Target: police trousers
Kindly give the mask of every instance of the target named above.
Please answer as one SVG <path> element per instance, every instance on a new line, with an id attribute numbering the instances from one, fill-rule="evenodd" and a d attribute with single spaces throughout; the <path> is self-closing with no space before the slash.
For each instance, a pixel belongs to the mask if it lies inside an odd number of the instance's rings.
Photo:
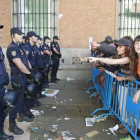
<path id="1" fill-rule="evenodd" d="M 2 134 L 3 133 L 4 123 L 6 117 L 6 113 L 5 115 L 4 111 L 6 107 L 2 106 L 1 103 L 2 99 L 5 94 L 5 88 L 0 88 L 0 134 Z"/>
<path id="2" fill-rule="evenodd" d="M 54 63 L 52 67 L 51 75 L 51 79 L 54 80 L 57 78 L 57 73 L 59 66 L 59 58 L 58 57 L 54 57 L 51 59 L 55 62 Z"/>
<path id="3" fill-rule="evenodd" d="M 28 81 L 27 77 L 25 75 L 15 74 L 13 75 L 11 75 L 11 81 L 12 85 L 14 84 L 18 85 L 17 87 L 13 87 L 13 89 L 17 92 L 18 96 L 18 102 L 15 108 L 10 112 L 9 116 L 10 120 L 12 120 L 16 118 L 17 117 L 17 113 L 23 113 L 24 111 L 25 106 L 23 105 L 25 104 L 24 101 L 25 87 Z"/>

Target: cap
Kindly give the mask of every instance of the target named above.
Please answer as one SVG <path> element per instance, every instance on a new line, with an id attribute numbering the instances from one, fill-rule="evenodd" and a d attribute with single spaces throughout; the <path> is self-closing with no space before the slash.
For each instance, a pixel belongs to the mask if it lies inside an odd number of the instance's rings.
<path id="1" fill-rule="evenodd" d="M 15 34 L 16 33 L 20 35 L 24 34 L 18 27 L 14 27 L 12 28 L 11 28 L 10 32 L 11 34 Z"/>
<path id="2" fill-rule="evenodd" d="M 30 31 L 27 33 L 27 37 L 32 37 L 33 36 L 37 37 L 36 33 L 34 31 Z"/>
<path id="3" fill-rule="evenodd" d="M 26 39 L 24 40 L 28 39 L 27 36 L 23 36 L 23 39 Z"/>
<path id="4" fill-rule="evenodd" d="M 116 39 L 114 39 L 113 42 L 115 44 L 119 41 Z"/>
<path id="5" fill-rule="evenodd" d="M 105 41 L 113 42 L 112 41 L 112 37 L 111 36 L 107 36 L 105 39 Z"/>
<path id="6" fill-rule="evenodd" d="M 0 25 L 0 29 L 1 29 L 5 26 L 2 25 Z"/>
<path id="7" fill-rule="evenodd" d="M 53 36 L 53 39 L 55 39 L 59 40 L 58 36 Z"/>
<path id="8" fill-rule="evenodd" d="M 45 35 L 44 40 L 48 40 L 46 39 L 50 40 L 50 39 L 47 35 L 46 37 Z"/>
<path id="9" fill-rule="evenodd" d="M 38 34 L 37 36 L 38 40 L 42 40 L 42 39 Z"/>
<path id="10" fill-rule="evenodd" d="M 123 38 L 122 38 L 116 43 L 115 44 L 115 45 L 122 46 L 126 46 L 131 47 L 131 41 L 127 39 Z"/>

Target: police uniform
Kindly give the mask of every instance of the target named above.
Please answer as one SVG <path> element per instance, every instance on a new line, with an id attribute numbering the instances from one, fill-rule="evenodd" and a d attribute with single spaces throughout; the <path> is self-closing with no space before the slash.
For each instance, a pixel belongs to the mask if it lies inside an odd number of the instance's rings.
<path id="1" fill-rule="evenodd" d="M 35 71 L 36 71 L 36 67 L 37 69 L 36 65 L 36 61 L 37 61 L 39 60 L 35 59 L 35 55 L 37 57 L 38 56 L 36 50 L 34 51 L 33 47 L 35 47 L 31 45 L 29 41 L 24 47 L 23 45 L 24 50 L 25 48 L 26 54 L 30 63 L 32 67 L 32 70 Z M 37 90 L 36 94 L 37 93 L 32 99 L 32 105 L 35 107 L 37 107 L 41 105 L 41 104 L 37 99 L 37 94 L 39 94 L 39 88 L 37 84 L 36 88 Z M 33 31 L 31 31 L 27 33 L 27 37 L 36 36 L 37 36 L 35 32 Z"/>
<path id="2" fill-rule="evenodd" d="M 5 107 L 1 105 L 1 103 L 2 99 L 5 94 L 5 87 L 3 86 L 8 85 L 9 81 L 9 77 L 7 72 L 6 74 L 5 64 L 4 63 L 4 58 L 5 58 L 1 48 L 0 46 L 0 139 L 9 139 L 13 140 L 14 138 L 13 136 L 9 136 L 5 134 L 4 133 L 3 128 L 4 130 L 4 123 L 6 116 L 5 112 L 4 114 Z"/>
<path id="3" fill-rule="evenodd" d="M 53 55 L 52 54 L 52 59 L 54 62 L 52 69 L 51 76 L 51 81 L 56 81 L 57 79 L 57 73 L 59 66 L 59 60 L 61 56 L 60 57 L 61 54 L 60 47 L 58 43 L 56 42 L 51 42 L 51 47 Z M 59 53 L 60 54 L 56 54 L 53 49 L 54 47 Z M 56 38 L 57 39 L 58 39 L 57 35 Z"/>
<path id="4" fill-rule="evenodd" d="M 47 65 L 48 63 L 48 68 L 47 69 L 45 79 L 46 77 L 46 82 L 48 82 L 49 81 L 48 76 L 50 71 L 50 67 L 49 63 L 51 59 L 51 55 L 46 54 L 45 52 L 46 50 L 50 52 L 51 52 L 51 48 L 48 44 L 44 43 L 42 46 L 42 51 L 44 52 L 43 56 L 44 64 Z"/>
<path id="5" fill-rule="evenodd" d="M 18 102 L 16 107 L 10 112 L 9 117 L 10 125 L 9 130 L 14 133 L 19 135 L 24 133 L 24 131 L 17 127 L 16 122 L 15 124 L 15 119 L 17 116 L 18 111 L 19 113 L 21 118 L 19 119 L 25 119 L 25 121 L 27 121 L 31 122 L 32 120 L 24 115 L 24 99 L 25 87 L 28 81 L 27 75 L 21 72 L 18 67 L 17 67 L 13 61 L 13 59 L 18 58 L 20 58 L 22 62 L 26 67 L 28 70 L 29 68 L 29 66 L 26 54 L 22 46 L 17 43 L 13 42 L 12 42 L 7 49 L 7 56 L 11 70 L 11 83 L 13 87 L 13 89 L 17 92 L 18 96 Z"/>

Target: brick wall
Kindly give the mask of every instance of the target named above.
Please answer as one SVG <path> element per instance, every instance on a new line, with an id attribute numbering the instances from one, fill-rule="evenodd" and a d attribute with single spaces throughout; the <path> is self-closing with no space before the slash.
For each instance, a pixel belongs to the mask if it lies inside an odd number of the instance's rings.
<path id="1" fill-rule="evenodd" d="M 105 36 L 110 35 L 114 37 L 115 33 L 115 24 L 116 4 L 116 0 L 59 0 L 59 13 L 64 15 L 64 16 L 60 19 L 59 24 L 60 43 L 62 47 L 73 47 L 86 48 L 88 45 L 88 38 L 93 36 L 95 40 L 99 41 L 104 40 Z M 2 31 L 2 38 L 0 41 L 1 46 L 3 47 L 7 47 L 11 41 L 9 32 L 12 25 L 11 12 L 11 0 L 0 0 L 0 24 L 4 24 L 4 28 Z"/>
<path id="2" fill-rule="evenodd" d="M 0 40 L 0 45 L 3 47 L 7 47 L 9 44 L 11 40 L 10 35 L 11 21 L 11 0 L 0 0 L 0 25 L 4 25 L 4 27 L 1 31 L 2 37 Z"/>
<path id="3" fill-rule="evenodd" d="M 115 36 L 115 32 L 116 6 L 116 0 L 59 0 L 60 2 L 59 8 L 60 10 L 60 14 L 63 14 L 63 16 L 59 21 L 60 25 L 59 31 L 60 37 L 60 43 L 62 47 L 75 47 L 84 48 L 88 47 L 88 38 L 91 37 L 98 41 L 102 41 L 105 37 L 105 36 L 110 35 L 113 37 Z"/>

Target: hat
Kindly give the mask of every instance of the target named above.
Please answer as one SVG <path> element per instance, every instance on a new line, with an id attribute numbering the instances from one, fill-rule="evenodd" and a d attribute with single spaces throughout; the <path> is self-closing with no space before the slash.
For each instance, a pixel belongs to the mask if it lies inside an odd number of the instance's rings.
<path id="1" fill-rule="evenodd" d="M 0 29 L 1 29 L 5 26 L 2 25 L 0 25 Z"/>
<path id="2" fill-rule="evenodd" d="M 42 40 L 42 39 L 38 34 L 37 36 L 38 40 Z"/>
<path id="3" fill-rule="evenodd" d="M 23 39 L 26 39 L 24 40 L 28 39 L 27 36 L 23 36 Z"/>
<path id="4" fill-rule="evenodd" d="M 127 39 L 123 38 L 122 38 L 116 43 L 115 44 L 115 45 L 122 46 L 126 46 L 131 47 L 131 41 Z"/>
<path id="5" fill-rule="evenodd" d="M 33 36 L 37 37 L 36 33 L 34 31 L 30 31 L 27 33 L 27 37 L 32 37 Z"/>
<path id="6" fill-rule="evenodd" d="M 116 39 L 114 39 L 113 42 L 115 44 L 119 41 Z"/>
<path id="7" fill-rule="evenodd" d="M 48 40 L 46 39 L 50 40 L 50 39 L 47 35 L 46 37 L 45 35 L 44 40 Z"/>
<path id="8" fill-rule="evenodd" d="M 58 36 L 53 36 L 53 39 L 55 39 L 59 40 Z"/>
<path id="9" fill-rule="evenodd" d="M 107 36 L 105 39 L 105 41 L 113 42 L 112 41 L 112 37 L 111 36 Z"/>
<path id="10" fill-rule="evenodd" d="M 14 27 L 12 28 L 11 28 L 10 32 L 11 34 L 15 34 L 16 33 L 20 35 L 24 34 L 18 27 Z"/>

